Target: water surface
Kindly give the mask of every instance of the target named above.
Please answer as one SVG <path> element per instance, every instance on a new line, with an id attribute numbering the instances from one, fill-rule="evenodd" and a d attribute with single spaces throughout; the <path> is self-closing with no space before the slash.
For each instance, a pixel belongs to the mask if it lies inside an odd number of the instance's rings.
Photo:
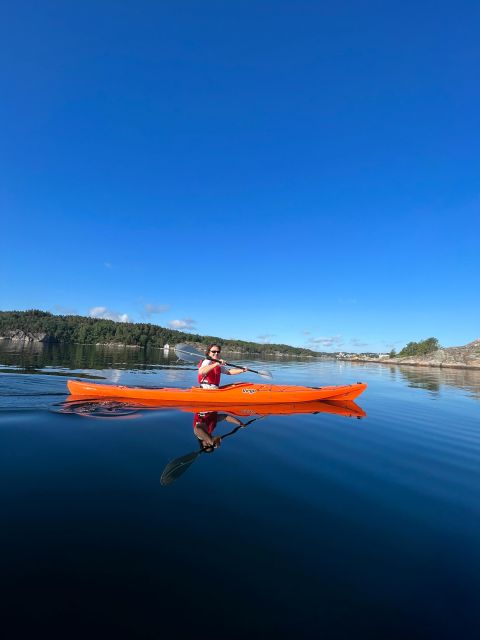
<path id="1" fill-rule="evenodd" d="M 119 402 L 67 405 L 66 378 L 91 378 L 122 384 L 152 386 L 189 386 L 196 383 L 194 368 L 158 351 L 67 346 L 22 346 L 0 341 L 0 522 L 4 619 L 16 638 L 44 631 L 64 637 L 125 635 L 134 638 L 157 638 L 167 636 L 261 637 L 275 633 L 280 637 L 433 638 L 477 638 L 480 631 L 478 604 L 480 589 L 480 433 L 480 373 L 462 370 L 438 370 L 327 361 L 269 361 L 261 364 L 273 372 L 275 382 L 317 386 L 364 381 L 370 386 L 357 402 L 367 415 L 361 420 L 331 413 L 262 416 L 226 438 L 216 451 L 201 454 L 192 426 L 193 414 L 175 409 L 144 409 Z M 192 454 L 184 471 L 165 486 L 159 482 L 168 464 Z M 220 435 L 233 430 L 235 424 L 222 420 L 214 431 Z M 230 379 L 256 381 L 252 374 Z"/>

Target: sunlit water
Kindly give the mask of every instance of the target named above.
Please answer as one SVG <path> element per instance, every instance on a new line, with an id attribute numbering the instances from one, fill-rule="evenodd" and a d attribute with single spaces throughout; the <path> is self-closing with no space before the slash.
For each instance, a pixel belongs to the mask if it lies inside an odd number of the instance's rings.
<path id="1" fill-rule="evenodd" d="M 227 438 L 215 452 L 201 454 L 192 427 L 193 413 L 172 409 L 141 409 L 120 403 L 65 405 L 67 377 L 91 377 L 126 385 L 186 387 L 196 383 L 193 367 L 161 353 L 122 349 L 20 347 L 0 342 L 0 502 L 4 625 L 14 630 L 10 638 L 30 637 L 43 631 L 63 637 L 229 637 L 294 636 L 304 638 L 477 638 L 479 633 L 480 569 L 480 372 L 351 364 L 328 361 L 274 361 L 261 364 L 273 372 L 274 382 L 317 386 L 365 381 L 369 387 L 357 402 L 367 415 L 363 420 L 327 413 L 259 417 Z M 159 482 L 169 463 L 192 453 L 186 468 L 165 486 Z M 225 420 L 217 426 L 219 436 L 233 429 Z M 227 380 L 258 381 L 252 374 Z"/>

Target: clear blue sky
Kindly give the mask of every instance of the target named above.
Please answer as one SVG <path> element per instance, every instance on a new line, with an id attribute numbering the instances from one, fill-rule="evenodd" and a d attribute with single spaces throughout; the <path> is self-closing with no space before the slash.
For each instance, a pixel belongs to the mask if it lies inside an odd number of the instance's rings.
<path id="1" fill-rule="evenodd" d="M 434 335 L 446 346 L 464 344 L 480 336 L 479 278 L 480 274 L 480 82 L 480 3 L 473 1 L 231 2 L 14 0 L 0 4 L 0 309 L 39 309 L 190 327 L 198 333 L 309 346 L 323 350 L 382 351 Z"/>

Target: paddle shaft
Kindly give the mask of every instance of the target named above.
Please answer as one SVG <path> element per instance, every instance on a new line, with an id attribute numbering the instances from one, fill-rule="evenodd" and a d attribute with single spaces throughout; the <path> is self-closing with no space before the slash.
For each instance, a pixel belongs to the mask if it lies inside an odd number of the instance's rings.
<path id="1" fill-rule="evenodd" d="M 196 349 L 183 344 L 176 345 L 175 350 L 178 358 L 190 361 L 195 362 L 197 358 L 205 359 L 205 358 L 211 362 L 222 364 L 221 360 L 202 354 Z M 225 362 L 222 363 L 231 367 L 238 368 L 251 372 L 266 378 L 271 378 L 272 376 L 270 372 L 260 370 L 260 371 L 245 367 L 233 363 Z"/>
<path id="2" fill-rule="evenodd" d="M 247 367 L 242 367 L 236 364 L 231 363 L 224 361 L 223 362 L 224 364 L 232 367 L 244 369 L 245 371 L 249 371 L 254 373 L 257 374 L 262 375 L 262 373 L 260 372 Z M 206 359 L 210 360 L 210 361 L 222 364 L 222 361 L 219 360 L 208 356 L 207 357 Z"/>

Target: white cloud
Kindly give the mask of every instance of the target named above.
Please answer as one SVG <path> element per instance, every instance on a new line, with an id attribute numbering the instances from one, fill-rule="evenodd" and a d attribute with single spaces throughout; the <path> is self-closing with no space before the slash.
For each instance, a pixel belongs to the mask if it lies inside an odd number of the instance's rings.
<path id="1" fill-rule="evenodd" d="M 163 313 L 167 311 L 170 307 L 167 305 L 157 305 L 149 303 L 145 303 L 144 307 L 146 314 L 150 316 L 150 315 Z"/>
<path id="2" fill-rule="evenodd" d="M 178 319 L 170 321 L 169 324 L 170 328 L 180 330 L 186 330 L 186 331 L 194 329 L 195 321 L 189 318 L 184 319 Z"/>
<path id="3" fill-rule="evenodd" d="M 104 267 L 108 269 L 111 269 L 113 267 L 112 263 L 111 263 L 107 261 L 108 262 L 104 262 Z"/>
<path id="4" fill-rule="evenodd" d="M 129 322 L 128 314 L 121 314 L 117 312 L 108 309 L 102 306 L 97 306 L 99 307 L 94 307 L 89 310 L 89 316 L 93 318 L 110 319 L 119 322 Z"/>

